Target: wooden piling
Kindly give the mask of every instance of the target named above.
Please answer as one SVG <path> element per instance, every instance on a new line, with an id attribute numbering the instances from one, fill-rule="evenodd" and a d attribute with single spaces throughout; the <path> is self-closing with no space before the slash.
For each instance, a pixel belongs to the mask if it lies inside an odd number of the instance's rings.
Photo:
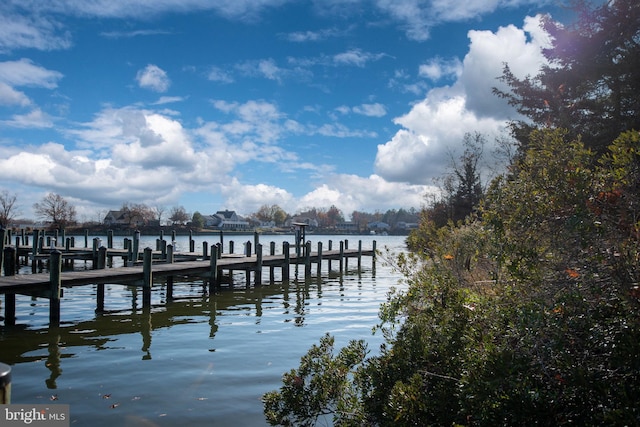
<path id="1" fill-rule="evenodd" d="M 61 284 L 62 276 L 61 278 L 62 266 L 62 253 L 57 250 L 53 250 L 50 255 L 49 267 L 50 271 L 50 284 L 49 297 L 50 311 L 49 316 L 50 326 L 58 326 L 60 321 L 60 310 L 61 288 Z"/>
<path id="2" fill-rule="evenodd" d="M 215 290 L 218 284 L 218 273 L 217 264 L 218 260 L 217 251 L 217 246 L 212 246 L 212 256 L 210 257 L 209 280 L 209 293 L 212 294 Z"/>
<path id="3" fill-rule="evenodd" d="M 0 404 L 5 405 L 11 404 L 11 367 L 3 363 L 0 363 Z"/>
<path id="4" fill-rule="evenodd" d="M 143 258 L 143 307 L 150 307 L 151 303 L 151 295 L 152 281 L 153 279 L 152 274 L 152 249 L 148 247 L 144 249 Z"/>
<path id="5" fill-rule="evenodd" d="M 138 261 L 139 257 L 139 249 L 140 239 L 141 233 L 137 229 L 134 233 L 133 244 L 133 251 L 132 249 L 133 256 L 132 260 L 134 263 Z"/>
<path id="6" fill-rule="evenodd" d="M 339 256 L 339 271 L 341 276 L 344 272 L 344 255 L 345 245 L 344 241 L 340 241 Z"/>
<path id="7" fill-rule="evenodd" d="M 172 276 L 167 276 L 166 281 L 166 299 L 170 301 L 173 297 L 173 293 L 174 277 Z M 167 245 L 167 254 L 166 263 L 174 263 L 174 245 Z"/>
<path id="8" fill-rule="evenodd" d="M 16 308 L 16 298 L 15 293 L 11 292 L 7 292 L 5 295 L 5 326 L 15 326 Z M 3 262 L 4 276 L 11 276 L 15 275 L 16 269 L 11 264 L 11 260 L 15 257 L 12 252 L 16 250 L 10 247 L 6 247 L 3 252 L 4 264 Z"/>
<path id="9" fill-rule="evenodd" d="M 305 263 L 305 277 L 310 277 L 311 275 L 311 243 L 310 241 L 305 243 L 305 248 L 304 252 L 305 258 L 304 265 Z"/>
<path id="10" fill-rule="evenodd" d="M 322 242 L 318 242 L 317 253 L 317 276 L 320 277 L 321 275 L 322 255 L 322 251 L 323 247 Z"/>
<path id="11" fill-rule="evenodd" d="M 6 239 L 6 231 L 4 228 L 0 228 L 0 253 L 4 254 L 5 243 Z M 2 270 L 3 269 L 4 255 L 0 260 L 0 270 Z"/>
<path id="12" fill-rule="evenodd" d="M 275 280 L 275 273 L 274 275 L 275 269 L 275 265 L 274 267 L 273 265 L 269 267 L 269 278 L 270 284 L 273 284 Z M 275 242 L 271 241 L 270 244 L 270 249 L 269 253 L 271 257 L 275 255 Z"/>
<path id="13" fill-rule="evenodd" d="M 263 249 L 262 244 L 258 243 L 256 246 L 256 258 L 257 256 L 256 264 L 256 268 L 254 274 L 254 283 L 256 286 L 261 285 L 262 281 L 263 256 Z"/>
<path id="14" fill-rule="evenodd" d="M 289 281 L 290 275 L 290 246 L 289 242 L 284 241 L 286 242 L 283 242 L 283 251 L 284 261 L 282 267 L 282 280 L 285 281 Z"/>
<path id="15" fill-rule="evenodd" d="M 208 243 L 207 241 L 203 241 L 202 245 L 203 249 L 203 259 L 206 260 L 209 258 L 208 253 Z"/>

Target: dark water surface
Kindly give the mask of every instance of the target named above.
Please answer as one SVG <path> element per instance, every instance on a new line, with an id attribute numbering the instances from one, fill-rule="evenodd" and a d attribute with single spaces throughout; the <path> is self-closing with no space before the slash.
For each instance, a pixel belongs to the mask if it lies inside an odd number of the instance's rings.
<path id="1" fill-rule="evenodd" d="M 348 273 L 340 277 L 329 273 L 326 260 L 320 277 L 294 279 L 293 270 L 290 282 L 246 287 L 243 272 L 237 276 L 235 286 L 208 295 L 202 280 L 175 280 L 172 302 L 165 302 L 165 283 L 154 282 L 151 309 L 142 309 L 142 294 L 136 288 L 113 284 L 105 286 L 105 313 L 96 314 L 96 285 L 65 289 L 61 305 L 61 322 L 58 328 L 48 328 L 48 301 L 18 295 L 16 299 L 16 327 L 0 326 L 0 361 L 12 366 L 12 404 L 64 403 L 70 405 L 71 426 L 265 426 L 261 400 L 263 394 L 280 386 L 282 373 L 298 366 L 301 356 L 327 332 L 335 336 L 338 348 L 352 339 L 366 339 L 372 352 L 377 352 L 382 336 L 370 334 L 378 319 L 378 311 L 390 288 L 398 285 L 399 276 L 380 257 L 373 265 L 371 257 L 362 257 L 362 270 L 358 272 L 356 259 L 349 260 Z M 355 248 L 361 239 L 363 249 L 370 249 L 375 238 L 378 249 L 390 248 L 396 252 L 404 250 L 404 238 L 392 236 L 349 236 L 349 248 Z M 330 238 L 335 248 L 345 236 L 310 236 L 314 247 L 321 240 L 326 250 Z M 292 236 L 261 236 L 261 242 L 268 251 L 268 242 L 274 241 L 280 249 L 284 240 L 293 242 Z M 253 236 L 234 236 L 236 253 L 242 252 L 242 241 L 252 240 Z M 177 251 L 189 249 L 187 239 L 178 236 Z M 196 237 L 196 248 L 201 248 L 203 239 L 215 245 L 217 238 Z M 155 236 L 141 242 L 142 247 L 155 247 Z M 263 281 L 270 277 L 265 268 Z M 335 260 L 331 269 L 339 268 Z"/>

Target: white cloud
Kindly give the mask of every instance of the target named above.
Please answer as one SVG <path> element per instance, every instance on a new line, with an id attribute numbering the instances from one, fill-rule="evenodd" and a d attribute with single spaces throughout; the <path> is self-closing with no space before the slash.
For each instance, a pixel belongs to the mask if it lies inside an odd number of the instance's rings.
<path id="1" fill-rule="evenodd" d="M 378 175 L 372 175 L 367 177 L 345 174 L 337 174 L 326 177 L 326 183 L 321 184 L 313 190 L 300 198 L 296 210 L 301 210 L 309 207 L 328 206 L 334 205 L 343 211 L 344 216 L 348 216 L 355 210 L 361 210 L 372 212 L 403 207 L 414 207 L 418 208 L 424 204 L 426 194 L 435 191 L 431 186 L 391 182 L 384 179 Z"/>
<path id="2" fill-rule="evenodd" d="M 213 66 L 210 70 L 207 77 L 210 81 L 214 81 L 224 83 L 232 83 L 234 80 L 232 76 L 226 71 L 219 67 Z"/>
<path id="3" fill-rule="evenodd" d="M 27 17 L 17 13 L 13 13 L 8 10 L 3 10 L 0 6 L 0 53 L 15 50 L 13 49 L 33 48 L 41 50 L 47 50 L 68 49 L 71 45 L 71 34 L 67 31 L 61 30 L 60 25 L 53 20 L 36 14 Z"/>
<path id="4" fill-rule="evenodd" d="M 467 108 L 480 116 L 489 116 L 506 119 L 513 115 L 513 109 L 507 105 L 506 101 L 492 94 L 491 90 L 494 86 L 506 89 L 502 83 L 496 79 L 502 74 L 504 63 L 508 63 L 513 73 L 517 76 L 535 75 L 545 61 L 540 49 L 548 46 L 549 38 L 540 27 L 540 17 L 526 17 L 522 30 L 513 25 L 499 28 L 495 33 L 488 31 L 469 31 L 470 49 L 464 59 L 462 72 L 458 82 L 463 85 L 467 98 Z"/>
<path id="5" fill-rule="evenodd" d="M 155 105 L 164 105 L 164 104 L 180 102 L 184 101 L 185 99 L 184 97 L 176 96 L 171 97 L 167 96 L 161 96 L 157 101 L 152 104 Z"/>
<path id="6" fill-rule="evenodd" d="M 24 58 L 16 61 L 10 61 L 0 62 L 0 81 L 12 86 L 43 87 L 49 89 L 53 89 L 57 87 L 58 82 L 63 76 L 60 72 L 49 70 L 34 64 L 32 60 Z"/>
<path id="7" fill-rule="evenodd" d="M 233 179 L 231 182 L 221 185 L 221 192 L 225 199 L 224 206 L 230 209 L 236 210 L 246 215 L 258 211 L 262 205 L 278 205 L 286 211 L 292 211 L 294 204 L 294 198 L 292 194 L 281 188 L 269 185 L 262 184 L 252 185 L 241 184 L 237 179 Z"/>
<path id="8" fill-rule="evenodd" d="M 168 89 L 171 83 L 166 72 L 157 66 L 149 63 L 144 69 L 137 71 L 136 80 L 141 88 L 149 89 L 156 92 L 166 92 Z"/>
<path id="9" fill-rule="evenodd" d="M 462 64 L 457 57 L 448 60 L 438 57 L 431 59 L 424 64 L 420 65 L 419 70 L 419 75 L 427 78 L 434 82 L 437 82 L 443 78 L 451 77 L 456 78 L 462 73 Z"/>
<path id="10" fill-rule="evenodd" d="M 465 133 L 481 132 L 491 141 L 502 132 L 507 120 L 517 116 L 515 110 L 502 100 L 492 94 L 492 87 L 499 85 L 496 78 L 502 74 L 503 62 L 508 62 L 516 75 L 535 74 L 543 60 L 540 50 L 546 39 L 536 24 L 540 19 L 528 17 L 522 29 L 511 26 L 500 28 L 497 32 L 485 31 L 469 31 L 470 48 L 464 59 L 461 73 L 455 84 L 434 89 L 428 92 L 425 99 L 413 106 L 410 112 L 394 120 L 403 127 L 387 143 L 379 145 L 375 163 L 377 173 L 387 180 L 420 184 L 427 184 L 442 176 L 463 139 Z"/>
<path id="11" fill-rule="evenodd" d="M 0 82 L 0 105 L 11 105 L 26 106 L 31 103 L 30 99 L 22 92 L 16 90 L 4 82 Z"/>
<path id="12" fill-rule="evenodd" d="M 359 106 L 354 107 L 353 110 L 355 113 L 367 116 L 374 117 L 382 117 L 386 115 L 386 109 L 383 104 L 377 103 L 372 104 L 363 104 Z"/>
<path id="13" fill-rule="evenodd" d="M 24 128 L 49 128 L 53 126 L 53 122 L 51 117 L 38 108 L 34 108 L 31 112 L 24 114 L 17 114 L 12 116 L 11 119 L 0 122 L 4 125 L 9 127 Z"/>
<path id="14" fill-rule="evenodd" d="M 335 55 L 333 59 L 334 63 L 338 65 L 351 65 L 359 67 L 363 67 L 369 62 L 378 60 L 384 57 L 386 54 L 377 54 L 363 51 L 360 49 L 352 49 L 345 52 Z"/>

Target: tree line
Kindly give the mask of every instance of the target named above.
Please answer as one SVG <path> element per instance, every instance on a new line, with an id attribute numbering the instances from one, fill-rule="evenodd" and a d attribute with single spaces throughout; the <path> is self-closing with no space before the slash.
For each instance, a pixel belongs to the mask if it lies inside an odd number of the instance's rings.
<path id="1" fill-rule="evenodd" d="M 118 212 L 124 220 L 123 227 L 138 228 L 142 226 L 159 226 L 164 225 L 165 216 L 171 226 L 187 226 L 200 229 L 205 227 L 205 216 L 198 211 L 191 214 L 182 206 L 174 206 L 170 208 L 160 205 L 152 206 L 142 203 L 123 203 Z M 277 227 L 284 227 L 286 223 L 294 218 L 306 218 L 314 220 L 318 228 L 330 229 L 345 221 L 345 217 L 342 211 L 334 205 L 328 208 L 309 208 L 290 214 L 276 204 L 271 205 L 265 204 L 254 213 L 247 216 L 248 220 L 256 225 L 270 223 Z M 47 224 L 51 229 L 60 229 L 78 226 L 100 226 L 105 218 L 103 214 L 99 220 L 80 224 L 77 220 L 76 207 L 59 194 L 49 193 L 33 205 L 34 212 L 38 218 Z M 400 223 L 417 223 L 419 216 L 419 211 L 414 208 L 407 209 L 402 208 L 372 213 L 356 210 L 351 213 L 351 220 L 359 224 L 362 229 L 366 229 L 368 223 L 381 222 L 388 224 L 390 229 L 394 228 Z M 0 226 L 8 229 L 20 214 L 17 195 L 4 190 L 0 194 Z"/>

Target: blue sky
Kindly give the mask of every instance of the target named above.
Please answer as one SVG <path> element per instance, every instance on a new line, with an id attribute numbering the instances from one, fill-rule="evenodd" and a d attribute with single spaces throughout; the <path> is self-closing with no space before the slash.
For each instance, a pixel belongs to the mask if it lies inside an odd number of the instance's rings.
<path id="1" fill-rule="evenodd" d="M 278 204 L 291 214 L 309 207 L 339 207 L 347 216 L 356 209 L 370 212 L 422 206 L 433 185 L 459 153 L 465 132 L 482 132 L 490 142 L 487 153 L 496 137 L 505 136 L 505 121 L 518 117 L 510 107 L 490 93 L 506 61 L 518 77 L 536 73 L 543 61 L 540 50 L 549 40 L 539 27 L 538 13 L 559 13 L 551 0 L 326 0 L 322 1 L 264 0 L 49 0 L 5 0 L 0 6 L 0 190 L 17 194 L 20 216 L 34 218 L 32 205 L 49 192 L 60 194 L 76 206 L 79 220 L 96 220 L 125 203 L 144 203 L 153 207 L 183 206 L 189 213 L 233 209 L 246 216 L 266 204 Z"/>

